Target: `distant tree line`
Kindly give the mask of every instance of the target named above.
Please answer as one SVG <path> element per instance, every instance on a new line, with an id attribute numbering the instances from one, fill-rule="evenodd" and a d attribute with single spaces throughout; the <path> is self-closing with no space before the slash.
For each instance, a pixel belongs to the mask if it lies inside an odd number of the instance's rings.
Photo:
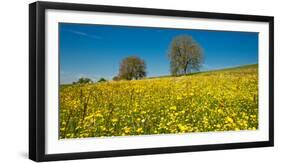
<path id="1" fill-rule="evenodd" d="M 194 71 L 199 71 L 203 60 L 203 51 L 200 45 L 190 36 L 185 35 L 181 35 L 173 38 L 173 40 L 171 41 L 168 53 L 168 58 L 170 62 L 170 71 L 171 75 L 175 76 L 184 75 Z M 118 75 L 114 76 L 112 80 L 136 80 L 144 78 L 147 74 L 146 65 L 145 61 L 137 56 L 131 56 L 124 58 L 121 62 L 119 66 L 119 71 Z M 92 79 L 86 78 L 81 78 L 77 81 L 72 84 L 82 84 L 93 83 Z M 97 81 L 100 82 L 105 82 L 107 79 L 102 78 Z"/>
<path id="2" fill-rule="evenodd" d="M 90 84 L 94 82 L 89 78 L 86 78 L 82 77 L 78 79 L 78 81 L 71 83 L 74 84 Z"/>
<path id="3" fill-rule="evenodd" d="M 84 77 L 79 78 L 76 82 L 71 83 L 74 84 L 91 84 L 95 82 L 92 80 L 92 79 Z M 96 82 L 106 82 L 107 80 L 103 78 L 101 78 Z"/>

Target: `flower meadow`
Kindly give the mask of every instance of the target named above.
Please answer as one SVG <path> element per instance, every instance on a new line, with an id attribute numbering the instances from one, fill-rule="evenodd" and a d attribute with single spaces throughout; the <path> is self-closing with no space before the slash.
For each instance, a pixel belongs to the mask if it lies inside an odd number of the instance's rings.
<path id="1" fill-rule="evenodd" d="M 101 137 L 135 135 L 170 134 L 197 132 L 231 131 L 248 130 L 258 130 L 258 65 L 251 65 L 242 67 L 208 72 L 196 73 L 184 76 L 174 77 L 168 77 L 150 78 L 139 80 L 123 81 L 109 81 L 100 83 L 73 85 L 60 85 L 60 99 L 59 122 L 60 127 L 59 131 L 60 139 L 69 138 Z"/>

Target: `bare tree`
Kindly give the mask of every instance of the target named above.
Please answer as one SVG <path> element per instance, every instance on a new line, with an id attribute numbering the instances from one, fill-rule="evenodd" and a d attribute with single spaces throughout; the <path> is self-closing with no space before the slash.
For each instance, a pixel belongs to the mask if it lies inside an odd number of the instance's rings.
<path id="1" fill-rule="evenodd" d="M 137 80 L 142 78 L 146 76 L 146 66 L 145 61 L 136 56 L 130 56 L 124 59 L 123 59 L 120 65 L 119 72 L 119 76 L 118 74 L 119 79 L 123 79 L 130 80 L 135 79 Z"/>
<path id="2" fill-rule="evenodd" d="M 172 40 L 169 51 L 168 56 L 170 60 L 170 70 L 172 75 L 178 75 L 187 74 L 188 72 L 192 72 L 192 70 L 198 71 L 200 68 L 203 61 L 203 51 L 199 44 L 190 36 L 183 35 L 181 36 L 177 36 Z"/>

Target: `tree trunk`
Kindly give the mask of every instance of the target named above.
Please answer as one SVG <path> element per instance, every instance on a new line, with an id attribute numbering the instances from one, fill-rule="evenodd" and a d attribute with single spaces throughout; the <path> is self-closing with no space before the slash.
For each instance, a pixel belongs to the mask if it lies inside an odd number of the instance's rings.
<path id="1" fill-rule="evenodd" d="M 188 62 L 187 62 L 184 67 L 184 74 L 187 74 Z"/>

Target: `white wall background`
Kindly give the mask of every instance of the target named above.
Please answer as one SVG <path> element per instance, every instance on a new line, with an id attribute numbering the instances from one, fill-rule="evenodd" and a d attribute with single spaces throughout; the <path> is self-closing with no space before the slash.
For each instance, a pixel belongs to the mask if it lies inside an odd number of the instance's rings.
<path id="1" fill-rule="evenodd" d="M 0 162 L 32 162 L 27 159 L 28 143 L 28 4 L 34 1 L 29 0 L 2 0 L 0 7 L 0 79 Z M 120 162 L 125 163 L 150 161 L 153 162 L 170 162 L 174 161 L 181 162 L 225 162 L 229 163 L 246 162 L 268 162 L 266 161 L 276 162 L 281 159 L 281 142 L 279 138 L 281 138 L 281 130 L 280 126 L 281 122 L 280 114 L 281 100 L 278 99 L 281 97 L 281 74 L 281 56 L 279 55 L 281 51 L 281 15 L 280 9 L 281 3 L 277 0 L 256 0 L 252 1 L 240 0 L 191 0 L 144 0 L 138 1 L 134 0 L 109 0 L 105 1 L 101 0 L 69 0 L 65 1 L 61 0 L 56 1 L 97 4 L 142 7 L 172 9 L 217 12 L 245 14 L 251 14 L 275 16 L 275 147 L 215 151 L 156 155 L 124 157 L 89 160 L 67 161 L 70 162 L 95 162 L 99 163 L 114 162 Z"/>

